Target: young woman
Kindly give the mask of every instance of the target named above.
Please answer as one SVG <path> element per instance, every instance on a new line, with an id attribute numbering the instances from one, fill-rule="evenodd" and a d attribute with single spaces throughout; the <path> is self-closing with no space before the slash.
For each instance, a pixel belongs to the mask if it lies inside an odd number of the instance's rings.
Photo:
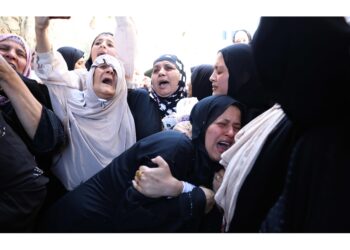
<path id="1" fill-rule="evenodd" d="M 218 51 L 213 73 L 210 78 L 212 85 L 213 95 L 228 95 L 247 105 L 247 122 L 251 120 L 272 106 L 265 95 L 265 91 L 263 91 L 262 87 L 257 75 L 256 69 L 251 47 L 246 44 L 234 44 L 226 47 Z"/>

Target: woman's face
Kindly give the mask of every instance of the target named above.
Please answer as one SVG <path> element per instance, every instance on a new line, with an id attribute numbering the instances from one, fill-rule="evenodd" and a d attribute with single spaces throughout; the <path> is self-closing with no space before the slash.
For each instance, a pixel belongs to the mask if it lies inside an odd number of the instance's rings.
<path id="1" fill-rule="evenodd" d="M 111 55 L 112 56 L 117 57 L 117 52 L 116 47 L 115 40 L 113 36 L 108 34 L 102 34 L 96 38 L 92 46 L 91 51 L 91 56 L 92 62 L 99 56 L 105 54 Z"/>
<path id="2" fill-rule="evenodd" d="M 210 124 L 206 131 L 205 138 L 205 147 L 207 151 L 210 158 L 215 161 L 220 161 L 222 153 L 226 151 L 234 142 L 234 137 L 241 127 L 241 114 L 240 109 L 232 105 L 227 108 L 225 112 L 218 117 L 212 124 Z"/>
<path id="3" fill-rule="evenodd" d="M 214 65 L 214 70 L 211 76 L 210 75 L 210 80 L 212 83 L 212 87 L 213 91 L 212 95 L 227 95 L 228 91 L 229 79 L 229 72 L 224 61 L 224 59 L 221 52 L 217 53 L 217 57 L 216 61 Z"/>
<path id="4" fill-rule="evenodd" d="M 117 81 L 117 74 L 110 65 L 106 64 L 100 64 L 100 65 L 96 67 L 94 74 L 93 83 L 93 89 L 96 95 L 100 98 L 102 98 L 108 100 L 114 97 L 116 91 Z"/>
<path id="5" fill-rule="evenodd" d="M 242 43 L 249 44 L 249 38 L 247 34 L 243 31 L 239 31 L 235 34 L 234 41 L 232 42 L 237 43 Z"/>
<path id="6" fill-rule="evenodd" d="M 85 61 L 83 57 L 79 59 L 75 64 L 74 69 L 83 69 L 87 68 L 85 66 Z"/>
<path id="7" fill-rule="evenodd" d="M 163 97 L 167 97 L 171 95 L 177 90 L 181 75 L 179 71 L 174 64 L 168 61 L 161 61 L 154 64 L 152 73 L 151 78 L 152 86 L 153 90 L 157 93 L 158 96 Z"/>
<path id="8" fill-rule="evenodd" d="M 10 40 L 4 40 L 0 42 L 0 53 L 10 65 L 14 70 L 21 74 L 23 74 L 27 64 L 27 58 L 25 49 L 19 44 L 14 41 Z"/>

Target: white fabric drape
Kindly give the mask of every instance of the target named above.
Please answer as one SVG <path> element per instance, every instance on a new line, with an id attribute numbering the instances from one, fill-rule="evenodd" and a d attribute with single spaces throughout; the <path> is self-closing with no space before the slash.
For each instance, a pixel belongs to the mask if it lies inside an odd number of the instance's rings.
<path id="1" fill-rule="evenodd" d="M 274 106 L 253 120 L 241 129 L 235 136 L 235 143 L 226 151 L 222 155 L 222 160 L 219 162 L 226 168 L 222 184 L 221 185 L 215 196 L 216 203 L 224 209 L 224 219 L 225 231 L 228 231 L 230 223 L 233 217 L 239 192 L 242 185 L 246 177 L 249 173 L 266 139 L 270 133 L 285 115 L 279 104 L 275 104 Z"/>

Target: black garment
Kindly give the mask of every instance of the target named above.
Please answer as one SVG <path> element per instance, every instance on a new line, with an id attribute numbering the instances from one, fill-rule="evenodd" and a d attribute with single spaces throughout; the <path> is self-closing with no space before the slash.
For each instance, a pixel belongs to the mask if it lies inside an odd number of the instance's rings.
<path id="1" fill-rule="evenodd" d="M 150 159 L 159 155 L 163 157 L 169 165 L 172 175 L 181 180 L 187 181 L 196 185 L 204 185 L 211 188 L 213 174 L 219 164 L 210 160 L 207 152 L 203 149 L 205 145 L 199 145 L 205 141 L 203 137 L 208 126 L 231 105 L 237 105 L 236 101 L 227 96 L 211 96 L 197 103 L 191 114 L 196 138 L 192 141 L 183 134 L 176 131 L 165 131 L 154 134 L 137 142 L 134 146 L 116 158 L 104 169 L 59 200 L 49 211 L 42 224 L 41 231 L 58 232 L 171 232 L 184 231 L 188 232 L 197 231 L 203 215 L 206 201 L 203 191 L 198 187 L 188 193 L 184 193 L 175 198 L 165 198 L 153 199 L 143 196 L 132 187 L 131 181 L 140 165 L 152 166 Z"/>
<path id="2" fill-rule="evenodd" d="M 195 67 L 193 67 L 193 70 L 191 76 L 192 96 L 198 98 L 196 99 L 200 100 L 208 96 L 212 95 L 212 83 L 209 79 L 213 72 L 213 66 L 208 64 L 203 64 Z"/>
<path id="3" fill-rule="evenodd" d="M 0 110 L 0 198 L 0 232 L 25 232 L 32 231 L 35 223 L 36 217 L 44 201 L 46 194 L 46 186 L 48 179 L 42 175 L 42 170 L 37 167 L 33 157 L 25 145 L 18 136 L 6 122 L 3 117 Z"/>
<path id="4" fill-rule="evenodd" d="M 205 197 L 203 192 L 197 188 L 192 192 L 173 199 L 162 198 L 158 199 L 148 199 L 136 191 L 132 186 L 131 182 L 139 166 L 143 164 L 149 165 L 149 159 L 161 155 L 168 163 L 173 175 L 179 179 L 189 181 L 187 177 L 193 163 L 193 147 L 190 140 L 184 135 L 175 131 L 167 131 L 152 135 L 138 142 L 131 148 L 116 158 L 104 169 L 84 183 L 66 195 L 53 206 L 46 218 L 41 230 L 52 232 L 125 232 L 168 232 L 181 230 L 182 224 L 198 219 L 203 213 L 205 205 Z"/>
<path id="5" fill-rule="evenodd" d="M 220 50 L 224 59 L 225 64 L 229 71 L 228 95 L 247 106 L 247 115 L 242 121 L 248 122 L 250 121 L 271 107 L 276 102 L 271 102 L 268 95 L 261 84 L 257 73 L 254 59 L 252 49 L 249 45 L 241 43 L 239 44 L 230 45 Z"/>
<path id="6" fill-rule="evenodd" d="M 127 98 L 128 104 L 133 116 L 135 124 L 137 141 L 141 139 L 162 130 L 162 126 L 160 114 L 158 107 L 155 102 L 151 100 L 147 91 L 143 89 L 129 89 Z"/>
<path id="7" fill-rule="evenodd" d="M 250 172 L 247 176 L 239 192 L 234 215 L 230 223 L 229 232 L 259 232 L 260 227 L 266 216 L 269 210 L 275 203 L 282 192 L 288 167 L 288 163 L 291 151 L 297 137 L 297 130 L 286 116 L 284 117 L 268 136 L 265 143 Z"/>
<path id="8" fill-rule="evenodd" d="M 349 203 L 347 199 L 349 192 L 349 160 L 350 149 L 348 145 L 350 137 L 348 119 L 347 115 L 350 105 L 347 88 L 350 81 L 350 27 L 342 17 L 336 18 L 332 17 L 322 18 L 314 17 L 300 18 L 262 18 L 253 40 L 252 45 L 258 69 L 264 88 L 272 93 L 289 118 L 301 131 L 297 141 L 294 145 L 289 161 L 288 173 L 283 193 L 276 204 L 271 210 L 261 230 L 268 232 L 350 232 Z"/>
<path id="9" fill-rule="evenodd" d="M 310 130 L 299 140 L 294 149 L 284 191 L 275 205 L 271 210 L 268 217 L 262 226 L 262 232 L 282 232 L 347 233 L 350 231 L 350 218 L 349 214 L 350 204 L 347 197 L 350 186 L 349 180 L 350 174 L 350 161 L 349 154 L 350 152 L 348 126 L 342 128 L 332 129 L 322 128 Z"/>
<path id="10" fill-rule="evenodd" d="M 30 152 L 34 154 L 39 167 L 45 171 L 48 171 L 51 165 L 52 157 L 52 152 L 59 149 L 64 144 L 65 138 L 63 125 L 57 116 L 53 113 L 49 94 L 46 85 L 40 84 L 34 80 L 25 77 L 20 75 L 21 78 L 35 98 L 43 105 L 42 116 L 37 130 L 33 140 L 30 139 L 17 116 L 16 112 L 10 102 L 0 107 L 3 112 L 3 115 L 6 121 L 15 131 L 21 138 L 27 146 Z"/>
<path id="11" fill-rule="evenodd" d="M 58 117 L 53 113 L 49 93 L 46 85 L 40 84 L 36 81 L 20 75 L 21 78 L 33 95 L 43 106 L 41 118 L 35 135 L 33 140 L 30 139 L 20 121 L 10 101 L 0 108 L 6 121 L 26 145 L 29 151 L 32 153 L 39 168 L 43 170 L 45 175 L 50 178 L 50 182 L 48 184 L 48 188 L 47 203 L 50 204 L 65 193 L 65 188 L 51 172 L 50 168 L 52 163 L 52 158 L 54 154 L 65 142 L 65 137 L 64 128 Z"/>

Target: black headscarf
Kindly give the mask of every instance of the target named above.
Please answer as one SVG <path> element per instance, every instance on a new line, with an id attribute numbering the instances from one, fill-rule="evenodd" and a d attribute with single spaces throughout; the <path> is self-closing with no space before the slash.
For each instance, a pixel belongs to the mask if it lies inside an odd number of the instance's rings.
<path id="1" fill-rule="evenodd" d="M 65 46 L 67 47 L 62 47 L 57 50 L 61 53 L 67 64 L 68 70 L 74 70 L 74 69 L 76 62 L 84 56 L 84 52 L 80 50 L 73 47 L 71 47 Z"/>
<path id="2" fill-rule="evenodd" d="M 195 173 L 193 175 L 196 179 L 193 181 L 198 184 L 208 186 L 206 187 L 211 187 L 211 185 L 213 174 L 221 168 L 220 164 L 211 160 L 205 148 L 205 134 L 207 129 L 221 114 L 225 112 L 228 107 L 232 105 L 236 106 L 240 109 L 242 118 L 245 114 L 245 109 L 244 105 L 232 98 L 228 96 L 224 95 L 219 95 L 217 96 L 210 96 L 203 99 L 196 104 L 193 108 L 191 112 L 190 119 L 192 126 L 192 141 L 196 148 L 196 165 L 194 169 Z"/>
<path id="3" fill-rule="evenodd" d="M 220 50 L 223 56 L 227 68 L 229 72 L 229 78 L 228 95 L 238 100 L 246 105 L 248 110 L 248 121 L 249 121 L 268 109 L 270 104 L 260 83 L 257 74 L 254 59 L 250 45 L 240 43 L 228 46 Z"/>
<path id="4" fill-rule="evenodd" d="M 343 17 L 300 17 L 296 18 L 288 17 L 266 17 L 261 20 L 252 42 L 252 46 L 260 79 L 265 89 L 272 93 L 275 99 L 282 107 L 290 119 L 306 126 L 311 126 L 325 123 L 325 116 L 330 124 L 338 121 L 343 122 L 346 116 L 338 115 L 348 113 L 349 101 L 348 93 L 346 89 L 350 82 L 350 28 Z"/>
<path id="5" fill-rule="evenodd" d="M 213 72 L 213 66 L 208 64 L 204 64 L 193 67 L 193 70 L 191 75 L 192 95 L 193 97 L 197 97 L 198 101 L 208 96 L 212 95 L 212 83 L 209 79 Z"/>

